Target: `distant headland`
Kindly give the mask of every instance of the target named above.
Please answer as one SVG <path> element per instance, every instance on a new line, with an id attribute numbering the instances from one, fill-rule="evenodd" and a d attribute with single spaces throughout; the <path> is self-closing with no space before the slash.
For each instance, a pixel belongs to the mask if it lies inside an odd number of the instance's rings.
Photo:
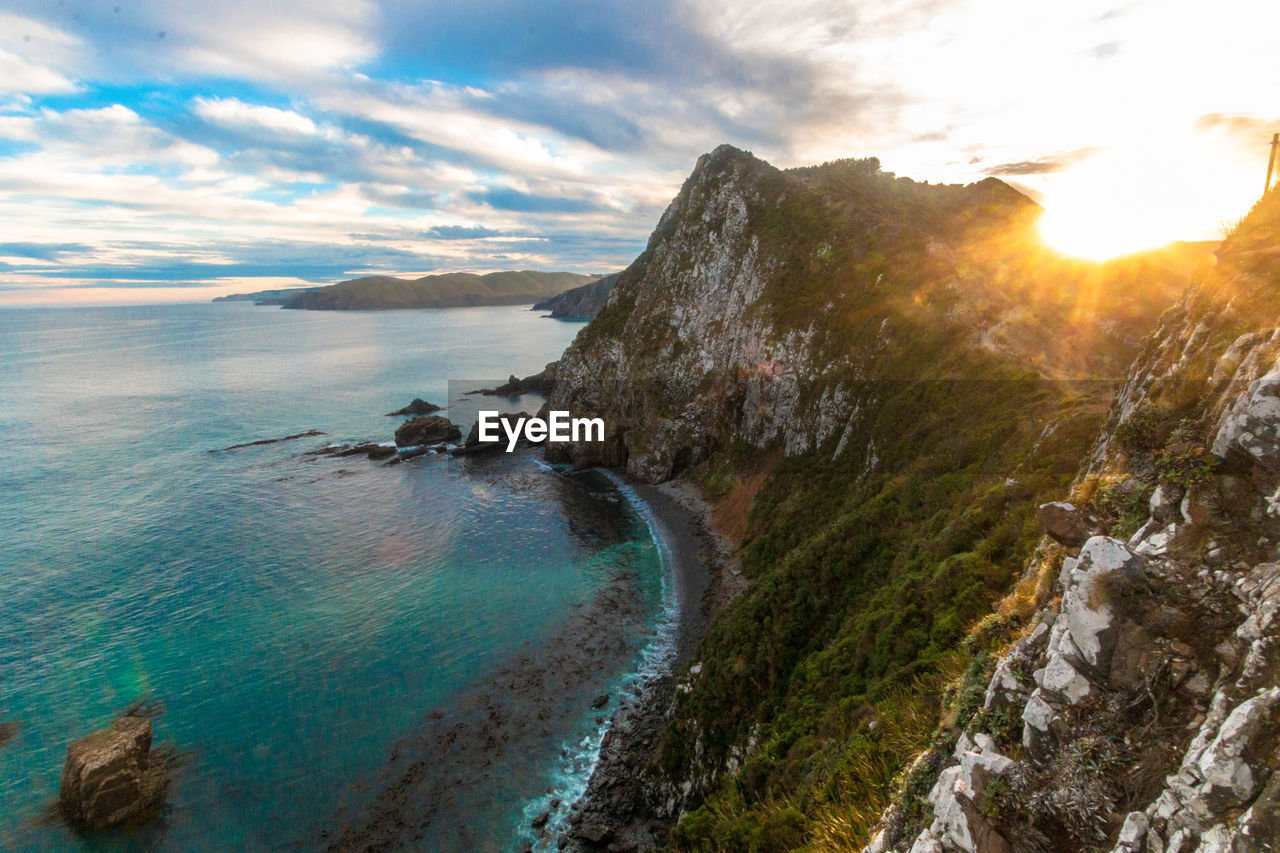
<path id="1" fill-rule="evenodd" d="M 456 273 L 429 275 L 410 280 L 389 276 L 367 276 L 321 287 L 263 291 L 219 297 L 213 301 L 250 301 L 260 305 L 276 305 L 289 309 L 324 310 L 379 310 L 531 304 L 595 280 L 600 277 L 566 272 L 504 271 L 486 274 Z"/>

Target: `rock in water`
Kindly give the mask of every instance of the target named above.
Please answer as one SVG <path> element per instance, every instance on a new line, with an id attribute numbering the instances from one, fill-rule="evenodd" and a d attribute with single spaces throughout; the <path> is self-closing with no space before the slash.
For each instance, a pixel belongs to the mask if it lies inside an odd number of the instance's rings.
<path id="1" fill-rule="evenodd" d="M 419 398 L 415 398 L 409 405 L 399 410 L 387 414 L 391 416 L 424 415 L 431 414 L 442 410 L 442 407 L 436 405 Z"/>
<path id="2" fill-rule="evenodd" d="M 517 447 L 524 447 L 529 445 L 529 441 L 525 438 L 521 426 L 522 422 L 529 419 L 529 415 L 523 411 L 515 413 L 499 413 L 498 418 L 504 425 L 493 428 L 499 437 L 496 441 L 481 441 L 479 437 L 479 422 L 473 424 L 463 445 L 449 450 L 450 454 L 456 456 L 464 456 L 506 448 L 509 442 L 505 424 L 509 424 L 512 429 L 518 430 L 520 436 L 517 441 Z"/>
<path id="3" fill-rule="evenodd" d="M 1062 502 L 1054 502 L 1041 505 L 1038 509 L 1037 516 L 1049 536 L 1068 547 L 1080 547 L 1095 533 L 1096 521 L 1070 503 Z"/>
<path id="4" fill-rule="evenodd" d="M 429 445 L 461 439 L 460 429 L 446 418 L 435 415 L 427 415 L 413 418 L 400 426 L 395 433 L 395 444 L 400 447 Z"/>
<path id="5" fill-rule="evenodd" d="M 152 728 L 150 719 L 134 716 L 123 716 L 106 728 L 74 741 L 69 745 L 60 785 L 60 807 L 67 820 L 74 825 L 95 829 L 101 829 L 139 822 L 151 816 L 162 805 L 167 784 L 167 774 L 162 760 L 151 752 Z"/>
<path id="6" fill-rule="evenodd" d="M 558 362 L 552 362 L 547 364 L 541 372 L 520 379 L 513 374 L 509 375 L 507 382 L 494 388 L 476 391 L 468 393 L 494 396 L 507 396 L 514 397 L 526 394 L 549 394 L 554 388 L 557 374 Z"/>
<path id="7" fill-rule="evenodd" d="M 16 722 L 0 722 L 0 748 L 5 745 L 16 736 L 20 728 L 20 724 Z"/>

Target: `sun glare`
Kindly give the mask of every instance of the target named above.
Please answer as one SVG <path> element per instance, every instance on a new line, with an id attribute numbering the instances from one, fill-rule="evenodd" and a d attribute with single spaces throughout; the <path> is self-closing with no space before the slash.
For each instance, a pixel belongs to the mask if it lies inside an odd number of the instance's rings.
<path id="1" fill-rule="evenodd" d="M 1101 261 L 1134 253 L 1166 244 L 1178 238 L 1176 231 L 1170 229 L 1147 209 L 1128 200 L 1094 198 L 1058 204 L 1047 208 L 1040 221 L 1040 233 L 1047 245 L 1062 253 L 1090 260 Z"/>
<path id="2" fill-rule="evenodd" d="M 1168 142 L 1159 147 L 1127 147 L 1101 154 L 1073 168 L 1054 175 L 1042 190 L 1043 215 L 1040 222 L 1040 234 L 1047 245 L 1065 254 L 1093 260 L 1105 260 L 1169 244 L 1174 241 L 1211 239 L 1218 235 L 1205 232 L 1205 222 L 1223 222 L 1249 207 L 1254 169 L 1228 152 L 1212 149 L 1200 141 L 1188 137 L 1179 144 Z"/>

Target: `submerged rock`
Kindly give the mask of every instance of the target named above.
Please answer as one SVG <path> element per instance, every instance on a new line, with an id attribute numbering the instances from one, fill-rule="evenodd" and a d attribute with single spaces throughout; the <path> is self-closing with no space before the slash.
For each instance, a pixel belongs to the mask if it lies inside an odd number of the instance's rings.
<path id="1" fill-rule="evenodd" d="M 22 724 L 15 722 L 0 722 L 0 747 L 4 746 L 16 736 Z"/>
<path id="2" fill-rule="evenodd" d="M 398 447 L 430 445 L 461 439 L 461 430 L 445 417 L 433 415 L 415 417 L 401 425 L 395 432 L 395 442 Z"/>
<path id="3" fill-rule="evenodd" d="M 67 820 L 74 825 L 94 829 L 100 829 L 142 822 L 155 814 L 163 804 L 167 781 L 167 772 L 163 760 L 151 751 L 152 725 L 149 719 L 136 716 L 122 716 L 106 728 L 72 742 L 69 746 L 60 784 L 60 808 Z"/>
<path id="4" fill-rule="evenodd" d="M 343 458 L 363 455 L 373 460 L 387 459 L 397 454 L 397 449 L 393 446 L 372 442 L 363 442 L 355 444 L 341 444 L 328 447 L 312 452 L 307 455 Z"/>
<path id="5" fill-rule="evenodd" d="M 212 454 L 225 452 L 233 450 L 293 441 L 298 439 L 326 435 L 324 431 L 312 429 L 306 431 L 285 436 L 278 438 L 258 440 L 229 446 L 224 448 L 207 451 Z"/>

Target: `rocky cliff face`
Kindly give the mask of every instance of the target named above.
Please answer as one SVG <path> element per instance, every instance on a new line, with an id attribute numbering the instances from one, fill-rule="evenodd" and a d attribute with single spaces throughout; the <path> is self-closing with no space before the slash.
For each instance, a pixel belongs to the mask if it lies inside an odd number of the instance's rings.
<path id="1" fill-rule="evenodd" d="M 1046 375 L 1069 377 L 1112 375 L 1129 360 L 1157 315 L 1178 293 L 1183 277 L 1149 259 L 1106 267 L 1047 257 L 1032 231 L 1039 207 L 997 180 L 966 186 L 930 186 L 880 172 L 876 160 L 842 161 L 817 168 L 780 171 L 744 152 L 723 145 L 702 159 L 662 218 L 641 257 L 620 276 L 604 310 L 565 353 L 553 406 L 604 417 L 612 432 L 607 447 L 565 446 L 552 452 L 563 460 L 620 467 L 642 482 L 666 481 L 738 441 L 758 450 L 780 445 L 789 457 L 815 449 L 834 437 L 845 451 L 850 422 L 867 402 L 854 386 L 872 381 L 982 376 L 944 351 L 948 347 L 1012 356 Z M 1116 283 L 1136 280 L 1143 286 L 1117 293 Z"/>
<path id="2" fill-rule="evenodd" d="M 1280 270 L 1275 249 L 1280 231 L 1280 196 L 1273 193 L 1258 206 L 1221 248 L 1220 263 L 1168 313 L 1133 366 L 1072 495 L 1081 519 L 1098 529 L 1078 550 L 1046 542 L 1027 572 L 1056 577 L 1055 596 L 997 661 L 977 712 L 960 716 L 935 749 L 921 760 L 867 851 L 1109 850 L 1113 853 L 1153 853 L 1274 850 L 1280 840 L 1280 563 Z"/>
<path id="3" fill-rule="evenodd" d="M 784 171 L 724 145 L 700 160 L 637 260 L 620 277 L 605 307 L 561 359 L 551 407 L 605 418 L 608 442 L 548 447 L 551 459 L 616 467 L 647 483 L 683 476 L 699 484 L 738 539 L 747 588 L 712 622 L 675 694 L 663 743 L 641 775 L 651 814 L 681 821 L 672 839 L 677 849 L 856 849 L 864 843 L 914 755 L 942 737 L 913 770 L 887 844 L 912 843 L 934 818 L 927 798 L 956 747 L 955 720 L 973 716 L 999 654 L 1056 596 L 1040 568 L 1063 558 L 1060 544 L 1041 544 L 1035 506 L 1062 497 L 1089 451 L 1121 379 L 1161 315 L 1184 291 L 1187 277 L 1157 253 L 1103 265 L 1071 261 L 1043 249 L 1034 230 L 1039 207 L 996 180 L 965 186 L 932 186 L 885 174 L 872 159 Z M 1098 485 L 1084 535 L 1131 523 L 1145 487 L 1107 482 Z M 997 751 L 946 778 L 967 791 L 1021 758 Z M 1094 589 L 1146 581 L 1123 559 Z M 1078 572 L 1111 565 L 1117 555 L 1098 545 Z M 1101 630 L 1095 666 L 1111 666 L 1114 640 Z"/>

